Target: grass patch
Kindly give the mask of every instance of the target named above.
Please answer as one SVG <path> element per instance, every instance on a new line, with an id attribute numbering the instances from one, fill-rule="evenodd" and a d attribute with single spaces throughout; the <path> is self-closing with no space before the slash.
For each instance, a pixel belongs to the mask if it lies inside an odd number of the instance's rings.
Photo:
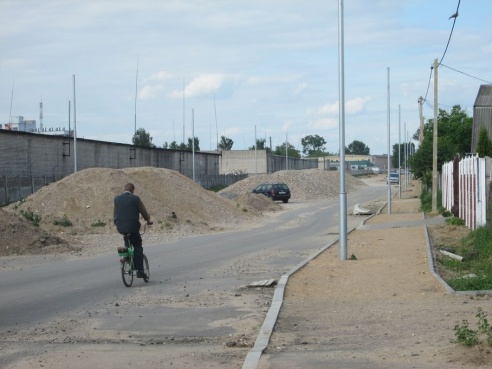
<path id="1" fill-rule="evenodd" d="M 38 227 L 41 220 L 41 216 L 32 212 L 29 208 L 26 212 L 26 210 L 20 210 L 20 214 L 26 218 L 28 220 L 35 226 Z"/>
<path id="2" fill-rule="evenodd" d="M 106 223 L 100 220 L 99 220 L 96 222 L 91 224 L 92 227 L 105 227 L 106 225 Z"/>
<path id="3" fill-rule="evenodd" d="M 71 221 L 64 215 L 62 218 L 57 218 L 52 221 L 53 225 L 57 225 L 65 227 L 68 227 L 73 225 Z"/>
<path id="4" fill-rule="evenodd" d="M 452 275 L 446 281 L 450 287 L 457 291 L 484 290 L 492 290 L 492 231 L 483 226 L 475 230 L 471 231 L 459 242 L 457 246 L 449 247 L 444 246 L 439 248 L 464 257 L 462 261 L 452 259 L 444 257 L 438 259 L 439 265 Z M 421 211 L 428 212 L 432 212 L 432 193 L 423 191 L 420 197 L 421 201 Z M 464 226 L 464 220 L 456 217 L 450 217 L 446 219 L 446 224 L 454 226 Z M 450 212 L 442 207 L 441 202 L 442 197 L 439 190 L 438 197 L 438 211 L 445 216 Z"/>
<path id="5" fill-rule="evenodd" d="M 481 227 L 473 231 L 471 231 L 460 241 L 459 245 L 454 247 L 448 251 L 464 257 L 462 261 L 452 259 L 444 258 L 439 259 L 440 264 L 448 270 L 455 276 L 446 281 L 453 289 L 458 291 L 477 290 L 492 290 L 492 231 L 484 227 Z"/>

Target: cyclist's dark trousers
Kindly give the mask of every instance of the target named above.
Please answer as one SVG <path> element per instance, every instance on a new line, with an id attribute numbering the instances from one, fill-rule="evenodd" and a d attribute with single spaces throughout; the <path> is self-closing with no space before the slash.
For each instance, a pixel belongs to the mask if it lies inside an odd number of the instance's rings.
<path id="1" fill-rule="evenodd" d="M 131 242 L 134 248 L 134 265 L 135 269 L 139 271 L 143 271 L 143 253 L 142 240 L 141 236 L 139 232 L 136 232 L 131 234 Z"/>

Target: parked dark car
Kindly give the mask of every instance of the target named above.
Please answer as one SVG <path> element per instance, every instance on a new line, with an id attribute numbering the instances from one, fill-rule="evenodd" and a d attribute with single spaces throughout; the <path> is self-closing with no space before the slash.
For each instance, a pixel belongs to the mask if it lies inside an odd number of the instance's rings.
<path id="1" fill-rule="evenodd" d="M 291 194 L 289 187 L 284 183 L 265 183 L 257 186 L 251 193 L 261 193 L 269 197 L 274 201 L 282 201 L 286 203 L 290 200 Z"/>

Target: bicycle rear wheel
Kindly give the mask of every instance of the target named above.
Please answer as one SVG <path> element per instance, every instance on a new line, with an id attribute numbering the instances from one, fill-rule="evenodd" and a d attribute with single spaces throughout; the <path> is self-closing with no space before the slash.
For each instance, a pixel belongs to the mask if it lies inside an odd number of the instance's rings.
<path id="1" fill-rule="evenodd" d="M 133 269 L 130 260 L 130 258 L 125 258 L 125 259 L 121 267 L 121 270 L 123 282 L 126 287 L 130 287 L 132 285 L 133 281 Z"/>
<path id="2" fill-rule="evenodd" d="M 150 273 L 148 260 L 146 256 L 147 255 L 143 255 L 143 266 L 145 275 L 144 278 L 143 278 L 146 283 L 148 283 L 150 278 Z"/>

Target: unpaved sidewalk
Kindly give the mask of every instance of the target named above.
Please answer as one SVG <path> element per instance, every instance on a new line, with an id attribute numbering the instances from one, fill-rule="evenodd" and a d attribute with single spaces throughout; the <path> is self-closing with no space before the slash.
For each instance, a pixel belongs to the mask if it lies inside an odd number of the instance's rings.
<path id="1" fill-rule="evenodd" d="M 289 278 L 280 315 L 269 344 L 261 358 L 258 368 L 429 368 L 492 368 L 492 355 L 490 349 L 465 348 L 450 342 L 455 338 L 453 328 L 464 319 L 469 320 L 471 328 L 475 328 L 477 311 L 480 306 L 488 317 L 492 317 L 492 306 L 490 296 L 461 296 L 451 295 L 429 270 L 425 229 L 421 223 L 423 216 L 418 210 L 421 202 L 410 189 L 402 194 L 402 198 L 394 197 L 392 201 L 392 213 L 387 215 L 387 209 L 365 222 L 366 226 L 349 233 L 347 247 L 349 257 L 353 255 L 356 260 L 339 261 L 339 245 L 335 244 Z"/>

